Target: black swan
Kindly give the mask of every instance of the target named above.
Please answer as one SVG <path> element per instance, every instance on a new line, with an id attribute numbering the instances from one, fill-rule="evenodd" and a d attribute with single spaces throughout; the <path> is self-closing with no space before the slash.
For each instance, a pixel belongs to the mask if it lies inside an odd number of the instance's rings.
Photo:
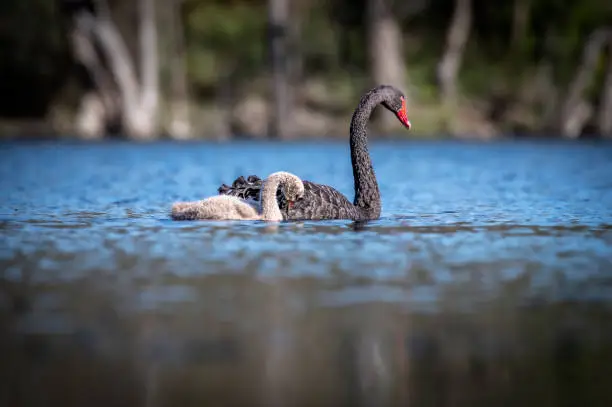
<path id="1" fill-rule="evenodd" d="M 367 92 L 361 99 L 352 116 L 350 127 L 350 147 L 355 189 L 354 204 L 350 202 L 345 196 L 332 187 L 304 180 L 305 193 L 303 198 L 291 204 L 285 201 L 281 195 L 276 195 L 285 220 L 313 220 L 336 219 L 371 220 L 380 218 L 381 206 L 381 199 L 378 185 L 367 146 L 367 132 L 366 127 L 372 112 L 377 105 L 381 104 L 396 115 L 399 120 L 406 128 L 410 130 L 411 124 L 407 116 L 405 95 L 394 86 L 380 85 Z M 257 199 L 262 180 L 254 174 L 246 179 L 242 176 L 236 179 L 231 186 L 224 184 L 218 189 L 219 194 L 239 197 L 243 199 Z"/>
<path id="2" fill-rule="evenodd" d="M 280 191 L 288 206 L 292 206 L 293 202 L 303 198 L 305 191 L 304 185 L 300 178 L 291 173 L 280 171 L 269 175 L 263 184 L 259 200 L 250 202 L 235 196 L 223 195 L 217 195 L 197 202 L 180 202 L 173 204 L 170 217 L 175 220 L 249 220 L 283 221 L 283 216 L 278 206 L 277 191 Z"/>

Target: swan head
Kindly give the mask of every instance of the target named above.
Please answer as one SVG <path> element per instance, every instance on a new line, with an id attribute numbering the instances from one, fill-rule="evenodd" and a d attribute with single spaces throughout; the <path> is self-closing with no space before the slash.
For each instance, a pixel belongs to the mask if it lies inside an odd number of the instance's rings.
<path id="1" fill-rule="evenodd" d="M 408 118 L 407 110 L 406 99 L 405 95 L 398 89 L 392 86 L 382 86 L 382 90 L 384 98 L 382 103 L 384 107 L 393 112 L 401 123 L 410 131 L 411 123 Z"/>

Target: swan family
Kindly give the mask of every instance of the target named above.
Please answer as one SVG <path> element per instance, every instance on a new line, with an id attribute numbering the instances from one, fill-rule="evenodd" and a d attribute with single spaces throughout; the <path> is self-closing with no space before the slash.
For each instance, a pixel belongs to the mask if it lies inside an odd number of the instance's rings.
<path id="1" fill-rule="evenodd" d="M 355 193 L 353 204 L 341 193 L 330 186 L 299 179 L 296 175 L 282 171 L 271 174 L 264 180 L 255 175 L 238 177 L 230 186 L 223 184 L 218 189 L 218 195 L 196 202 L 175 203 L 172 208 L 171 217 L 176 220 L 214 219 L 219 220 L 255 219 L 276 221 L 287 220 L 314 220 L 337 219 L 368 220 L 379 219 L 381 210 L 381 200 L 379 188 L 367 145 L 367 124 L 374 109 L 379 104 L 393 113 L 407 129 L 411 128 L 406 109 L 406 98 L 400 90 L 390 85 L 380 85 L 364 94 L 353 114 L 350 125 L 350 149 Z"/>

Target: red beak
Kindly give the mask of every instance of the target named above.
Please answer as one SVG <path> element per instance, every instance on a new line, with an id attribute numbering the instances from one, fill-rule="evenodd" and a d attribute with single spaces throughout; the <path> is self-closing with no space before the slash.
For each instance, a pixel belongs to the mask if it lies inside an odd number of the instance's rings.
<path id="1" fill-rule="evenodd" d="M 404 98 L 402 98 L 402 106 L 401 108 L 396 114 L 401 123 L 408 129 L 412 128 L 411 127 L 411 123 L 408 119 L 407 114 L 406 102 Z"/>

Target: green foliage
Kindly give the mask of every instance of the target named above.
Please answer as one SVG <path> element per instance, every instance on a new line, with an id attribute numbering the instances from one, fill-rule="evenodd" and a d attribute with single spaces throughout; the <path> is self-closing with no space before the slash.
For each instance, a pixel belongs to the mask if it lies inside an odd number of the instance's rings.
<path id="1" fill-rule="evenodd" d="M 217 82 L 224 79 L 228 75 L 241 75 L 256 74 L 264 66 L 266 51 L 265 47 L 266 39 L 266 10 L 264 6 L 260 5 L 222 3 L 201 1 L 197 2 L 192 1 L 195 5 L 186 16 L 186 28 L 188 45 L 189 73 L 193 82 L 201 86 L 212 86 Z"/>
<path id="2" fill-rule="evenodd" d="M 608 0 L 527 0 L 529 9 L 527 25 L 518 42 L 512 42 L 516 0 L 473 0 L 473 24 L 460 75 L 460 88 L 464 96 L 488 99 L 500 88 L 510 91 L 517 88 L 542 60 L 550 62 L 554 68 L 554 83 L 560 89 L 564 89 L 573 76 L 588 36 L 596 29 L 612 23 L 612 8 Z M 218 87 L 220 83 L 231 83 L 239 93 L 241 84 L 252 82 L 268 74 L 267 0 L 182 0 L 182 17 L 186 45 L 189 86 L 198 103 L 204 104 L 207 93 L 199 91 Z M 43 115 L 62 86 L 74 80 L 75 74 L 70 58 L 69 33 L 65 18 L 57 9 L 62 0 L 2 0 L 0 4 L 0 71 L 3 94 L 20 95 L 17 101 L 2 103 L 0 114 L 9 115 L 18 110 L 22 114 Z M 341 83 L 356 93 L 368 75 L 367 28 L 367 0 L 291 0 L 291 30 L 299 32 L 291 49 L 299 56 L 304 80 L 316 77 L 327 83 Z M 411 95 L 423 103 L 434 105 L 437 99 L 436 66 L 443 52 L 448 28 L 455 6 L 455 0 L 427 0 L 414 12 L 415 2 L 393 0 L 393 12 L 404 33 L 404 52 Z M 126 25 L 135 27 L 138 22 L 133 2 L 114 1 L 108 2 Z M 602 58 L 588 95 L 595 101 L 604 76 L 606 60 Z M 132 49 L 138 42 L 132 32 L 124 32 Z M 164 25 L 159 24 L 159 34 L 162 45 L 166 34 Z M 431 114 L 432 126 L 439 116 Z"/>
<path id="3" fill-rule="evenodd" d="M 313 9 L 308 15 L 308 19 L 304 21 L 301 31 L 301 37 L 300 46 L 307 69 L 312 70 L 313 73 L 317 74 L 322 72 L 337 71 L 342 52 L 340 45 L 341 40 L 339 32 L 339 27 L 329 18 L 324 9 Z"/>
<path id="4" fill-rule="evenodd" d="M 555 73 L 558 81 L 564 82 L 570 79 L 582 54 L 583 46 L 589 35 L 597 29 L 603 27 L 612 21 L 612 7 L 603 0 L 590 0 L 561 2 L 554 0 L 538 0 L 533 2 L 532 21 L 537 35 L 536 42 L 536 47 L 540 49 L 542 56 L 555 62 Z"/>

